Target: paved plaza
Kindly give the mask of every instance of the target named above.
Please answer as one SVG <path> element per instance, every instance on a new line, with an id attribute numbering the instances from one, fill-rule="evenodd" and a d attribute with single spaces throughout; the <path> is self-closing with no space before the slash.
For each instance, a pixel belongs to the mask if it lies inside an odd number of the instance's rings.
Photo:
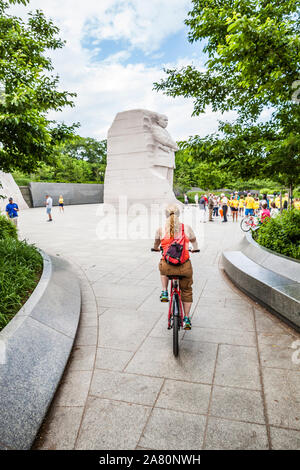
<path id="1" fill-rule="evenodd" d="M 83 300 L 81 318 L 73 351 L 64 375 L 34 448 L 39 449 L 167 449 L 300 449 L 300 356 L 292 346 L 300 337 L 297 333 L 235 288 L 225 275 L 220 264 L 220 256 L 223 250 L 236 249 L 243 235 L 238 224 L 216 222 L 203 224 L 195 230 L 199 231 L 201 253 L 192 255 L 194 274 L 194 299 L 191 331 L 181 332 L 179 357 L 174 359 L 172 351 L 172 332 L 167 330 L 167 305 L 159 302 L 160 286 L 158 271 L 159 254 L 150 252 L 153 240 L 100 240 L 98 235 L 101 219 L 97 213 L 98 205 L 67 206 L 63 215 L 57 207 L 53 209 L 53 223 L 47 223 L 44 208 L 21 211 L 19 223 L 21 235 L 51 255 L 63 257 L 70 261 L 81 282 Z"/>

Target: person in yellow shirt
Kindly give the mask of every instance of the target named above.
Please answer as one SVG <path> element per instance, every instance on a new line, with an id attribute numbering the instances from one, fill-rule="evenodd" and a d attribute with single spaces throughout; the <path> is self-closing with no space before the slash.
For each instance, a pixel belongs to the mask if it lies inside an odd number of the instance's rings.
<path id="1" fill-rule="evenodd" d="M 239 200 L 239 215 L 242 216 L 244 215 L 244 204 L 245 202 L 243 197 L 241 195 L 241 198 Z"/>
<path id="2" fill-rule="evenodd" d="M 233 222 L 236 221 L 237 223 L 238 219 L 238 212 L 239 202 L 237 194 L 231 201 L 231 208 L 233 220 Z"/>
<path id="3" fill-rule="evenodd" d="M 294 201 L 294 208 L 298 210 L 300 210 L 300 202 L 299 198 L 296 198 Z"/>
<path id="4" fill-rule="evenodd" d="M 274 203 L 275 201 L 275 205 L 279 210 L 280 208 L 280 196 L 278 196 L 276 197 Z"/>
<path id="5" fill-rule="evenodd" d="M 248 193 L 246 198 L 245 201 L 245 216 L 250 215 L 254 215 L 254 209 L 253 205 L 254 203 L 254 199 L 251 195 L 251 193 Z"/>
<path id="6" fill-rule="evenodd" d="M 59 206 L 60 212 L 64 212 L 64 200 L 62 195 L 60 195 L 59 198 Z"/>

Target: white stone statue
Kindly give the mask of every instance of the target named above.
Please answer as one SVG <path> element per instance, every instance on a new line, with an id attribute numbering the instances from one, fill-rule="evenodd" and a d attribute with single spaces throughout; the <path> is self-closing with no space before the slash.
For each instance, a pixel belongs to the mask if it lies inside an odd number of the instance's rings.
<path id="1" fill-rule="evenodd" d="M 19 188 L 13 178 L 11 174 L 2 172 L 0 170 L 0 195 L 4 196 L 5 199 L 0 198 L 0 212 L 3 213 L 5 212 L 5 208 L 8 202 L 8 197 L 12 197 L 15 203 L 17 203 L 20 209 L 27 209 L 28 206 L 23 197 Z"/>
<path id="2" fill-rule="evenodd" d="M 176 143 L 171 137 L 166 129 L 169 120 L 165 115 L 141 109 L 122 112 L 117 114 L 108 133 L 107 148 L 108 146 L 107 165 L 104 186 L 104 203 L 118 205 L 119 196 L 127 196 L 128 204 L 139 203 L 150 205 L 155 203 L 164 204 L 177 201 L 173 191 L 173 174 L 175 166 L 175 152 L 178 148 Z"/>

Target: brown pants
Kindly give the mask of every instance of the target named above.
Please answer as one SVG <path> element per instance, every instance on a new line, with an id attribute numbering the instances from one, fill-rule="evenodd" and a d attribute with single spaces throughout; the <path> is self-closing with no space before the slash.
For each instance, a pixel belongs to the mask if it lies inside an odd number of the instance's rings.
<path id="1" fill-rule="evenodd" d="M 190 259 L 183 264 L 178 266 L 169 265 L 165 260 L 161 260 L 159 264 L 160 275 L 173 276 L 181 276 L 181 279 L 179 279 L 179 283 L 181 292 L 181 297 L 183 302 L 193 302 L 192 288 L 193 280 L 193 271 Z"/>

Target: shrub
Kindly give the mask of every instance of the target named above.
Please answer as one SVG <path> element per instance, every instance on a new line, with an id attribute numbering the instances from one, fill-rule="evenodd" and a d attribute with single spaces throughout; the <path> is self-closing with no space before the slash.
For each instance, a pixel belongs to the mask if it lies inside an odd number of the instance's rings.
<path id="1" fill-rule="evenodd" d="M 0 330 L 5 326 L 18 311 L 25 302 L 35 287 L 39 279 L 43 264 L 42 257 L 35 247 L 26 243 L 8 237 L 0 241 Z"/>
<path id="2" fill-rule="evenodd" d="M 6 216 L 2 215 L 0 215 L 0 240 L 2 240 L 6 238 L 10 238 L 17 239 L 17 231 L 16 227 Z"/>
<path id="3" fill-rule="evenodd" d="M 283 213 L 274 218 L 266 220 L 264 224 L 254 233 L 255 240 L 261 245 L 276 252 L 296 259 L 300 259 L 300 211 L 294 209 L 283 211 Z"/>

